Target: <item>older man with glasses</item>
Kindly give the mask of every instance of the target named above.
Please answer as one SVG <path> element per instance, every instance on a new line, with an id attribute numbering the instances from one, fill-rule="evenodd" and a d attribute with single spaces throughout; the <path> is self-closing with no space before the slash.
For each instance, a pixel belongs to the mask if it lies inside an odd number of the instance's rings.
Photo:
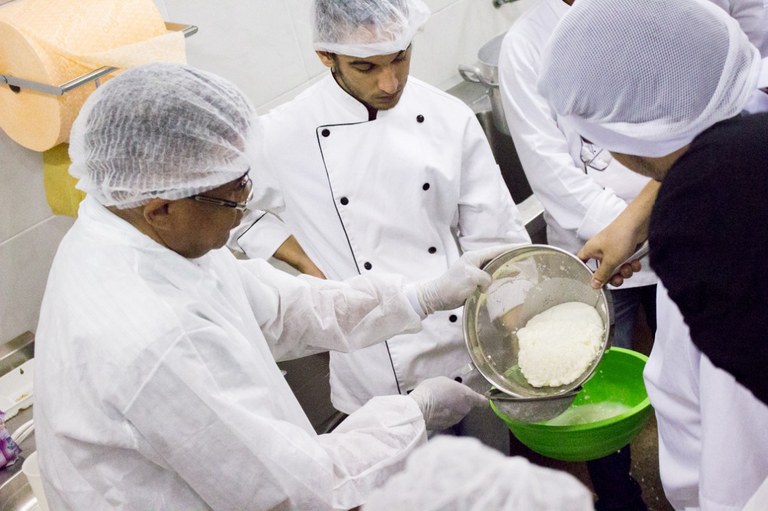
<path id="1" fill-rule="evenodd" d="M 196 201 L 234 209 L 240 212 L 245 212 L 248 208 L 248 203 L 253 197 L 253 184 L 248 171 L 238 180 L 234 194 L 241 196 L 245 196 L 245 200 L 235 201 L 226 199 L 211 197 L 207 195 L 197 194 L 190 197 Z"/>
<path id="2" fill-rule="evenodd" d="M 240 91 L 224 79 L 186 66 L 155 64 L 123 72 L 91 94 L 73 126 L 70 149 L 72 174 L 86 193 L 77 220 L 60 244 L 49 276 L 36 335 L 35 426 L 42 473 L 50 509 L 350 509 L 364 502 L 369 491 L 401 467 L 405 456 L 426 440 L 426 431 L 447 428 L 487 400 L 465 386 L 445 377 L 424 380 L 408 395 L 379 397 L 365 404 L 328 435 L 317 435 L 275 362 L 329 350 L 352 350 L 367 347 L 392 335 L 418 331 L 429 311 L 455 309 L 480 285 L 492 280 L 479 266 L 509 246 L 466 254 L 438 279 L 410 285 L 397 275 L 362 276 L 342 282 L 290 276 L 263 260 L 238 261 L 225 246 L 232 228 L 240 223 L 253 187 L 249 172 L 259 173 L 254 110 Z"/>

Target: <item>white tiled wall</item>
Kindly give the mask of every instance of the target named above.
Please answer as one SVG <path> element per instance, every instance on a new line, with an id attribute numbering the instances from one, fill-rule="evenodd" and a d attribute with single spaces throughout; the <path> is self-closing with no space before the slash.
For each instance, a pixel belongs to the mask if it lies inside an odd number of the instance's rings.
<path id="1" fill-rule="evenodd" d="M 309 18 L 310 0 L 220 0 L 214 4 L 206 0 L 162 0 L 170 21 L 198 25 L 199 32 L 188 40 L 189 64 L 213 71 L 232 80 L 246 92 L 260 111 L 264 111 L 291 98 L 326 70 L 312 51 Z M 413 75 L 445 90 L 458 82 L 457 65 L 474 63 L 479 48 L 494 36 L 506 30 L 514 19 L 530 4 L 532 0 L 520 0 L 495 9 L 492 0 L 425 0 L 434 13 L 423 31 L 416 36 L 413 61 L 411 70 Z"/>
<path id="2" fill-rule="evenodd" d="M 71 224 L 71 219 L 52 216 L 44 195 L 42 168 L 42 156 L 38 153 L 27 150 L 16 144 L 0 131 L 0 344 L 12 339 L 26 331 L 34 331 L 41 299 L 49 267 L 58 242 Z"/>
<path id="3" fill-rule="evenodd" d="M 325 71 L 312 50 L 308 16 L 310 0 L 156 0 L 169 21 L 197 25 L 200 32 L 187 40 L 189 63 L 225 76 L 240 86 L 262 113 L 291 98 Z M 41 155 L 18 146 L 0 131 L 0 345 L 28 330 L 34 331 L 47 274 L 56 247 L 73 220 L 68 218 L 52 216 L 44 196 Z M 415 42 L 411 74 L 445 90 L 460 81 L 456 68 L 461 63 L 472 64 L 481 45 L 503 31 L 534 0 L 521 0 L 495 9 L 492 0 L 425 0 L 434 14 Z"/>

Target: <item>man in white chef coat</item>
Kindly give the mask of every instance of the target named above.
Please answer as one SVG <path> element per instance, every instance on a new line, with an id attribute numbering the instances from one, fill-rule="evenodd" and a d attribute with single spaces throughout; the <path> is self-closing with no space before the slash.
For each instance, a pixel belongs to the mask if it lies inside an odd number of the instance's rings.
<path id="1" fill-rule="evenodd" d="M 489 285 L 491 278 L 478 267 L 508 246 L 467 253 L 436 280 L 407 285 L 401 275 L 363 275 L 341 282 L 287 275 L 263 260 L 238 261 L 225 246 L 232 227 L 240 221 L 253 185 L 261 187 L 256 150 L 259 138 L 253 109 L 240 91 L 223 79 L 184 65 L 155 64 L 126 71 L 97 89 L 84 105 L 72 129 L 70 171 L 86 194 L 77 220 L 60 244 L 49 276 L 36 336 L 35 425 L 40 465 L 51 510 L 133 509 L 138 510 L 349 509 L 364 503 L 368 493 L 401 467 L 406 456 L 426 440 L 426 431 L 450 427 L 473 407 L 487 405 L 486 399 L 446 376 L 424 380 L 407 396 L 380 396 L 363 405 L 330 434 L 317 436 L 274 361 L 323 351 L 360 349 L 399 333 L 418 331 L 426 312 L 457 308 L 478 285 Z"/>
<path id="2" fill-rule="evenodd" d="M 304 272 L 335 280 L 381 272 L 397 272 L 412 280 L 430 279 L 444 271 L 462 252 L 501 243 L 527 243 L 531 242 L 509 193 L 481 127 L 472 111 L 461 101 L 408 75 L 414 36 L 431 14 L 422 0 L 356 0 L 341 2 L 316 0 L 313 12 L 313 47 L 330 72 L 293 100 L 261 117 L 267 168 L 274 182 L 273 192 L 263 199 L 281 219 L 265 214 L 252 223 L 244 222 L 233 235 L 233 247 L 252 257 L 276 256 Z M 466 382 L 469 357 L 463 340 L 461 309 L 431 315 L 420 333 L 394 337 L 382 344 L 350 354 L 330 354 L 331 399 L 335 408 L 348 414 L 376 395 L 405 394 L 426 378 L 440 374 Z M 508 430 L 488 409 L 486 425 L 494 430 L 495 445 L 506 450 Z"/>
<path id="3" fill-rule="evenodd" d="M 644 376 L 659 427 L 660 471 L 666 495 L 676 509 L 741 510 L 768 475 L 768 440 L 764 432 L 768 421 L 768 386 L 764 377 L 767 289 L 768 285 L 763 269 L 768 253 L 767 230 L 757 227 L 766 214 L 768 113 L 749 114 L 761 87 L 768 85 L 768 75 L 758 52 L 734 20 L 708 2 L 698 0 L 578 0 L 558 25 L 542 55 L 538 88 L 557 114 L 632 170 L 661 182 L 657 197 L 644 198 L 642 205 L 654 204 L 649 225 L 627 229 L 631 235 L 650 234 L 651 264 L 662 282 L 658 297 L 659 327 Z M 602 246 L 591 241 L 580 256 L 606 255 L 605 235 L 601 233 Z M 615 241 L 628 251 L 639 239 L 620 235 Z M 634 202 L 617 219 L 624 226 L 627 213 L 634 215 Z"/>

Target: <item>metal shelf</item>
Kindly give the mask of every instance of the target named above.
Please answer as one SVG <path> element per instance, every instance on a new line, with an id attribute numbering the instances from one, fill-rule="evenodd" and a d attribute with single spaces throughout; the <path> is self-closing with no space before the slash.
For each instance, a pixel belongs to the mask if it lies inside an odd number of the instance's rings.
<path id="1" fill-rule="evenodd" d="M 92 81 L 98 80 L 103 76 L 118 69 L 114 67 L 103 67 L 81 76 L 60 85 L 52 85 L 24 79 L 7 75 L 0 74 L 0 85 L 7 85 L 13 92 L 19 92 L 23 89 L 29 89 L 51 95 L 60 96 L 69 91 Z M 166 28 L 170 31 L 182 31 L 185 37 L 189 37 L 198 32 L 198 27 L 193 25 L 185 25 L 176 23 L 166 22 Z"/>

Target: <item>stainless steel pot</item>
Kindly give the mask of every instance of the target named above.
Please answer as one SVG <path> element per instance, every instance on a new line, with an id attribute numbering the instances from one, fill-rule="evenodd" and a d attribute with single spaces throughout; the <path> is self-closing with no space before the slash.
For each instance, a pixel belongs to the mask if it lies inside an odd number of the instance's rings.
<path id="1" fill-rule="evenodd" d="M 487 89 L 491 104 L 494 125 L 501 132 L 507 135 L 511 135 L 504 114 L 498 79 L 498 64 L 501 44 L 505 35 L 504 33 L 497 36 L 481 47 L 478 53 L 478 61 L 474 66 L 460 65 L 458 71 L 464 80 L 485 85 Z"/>

